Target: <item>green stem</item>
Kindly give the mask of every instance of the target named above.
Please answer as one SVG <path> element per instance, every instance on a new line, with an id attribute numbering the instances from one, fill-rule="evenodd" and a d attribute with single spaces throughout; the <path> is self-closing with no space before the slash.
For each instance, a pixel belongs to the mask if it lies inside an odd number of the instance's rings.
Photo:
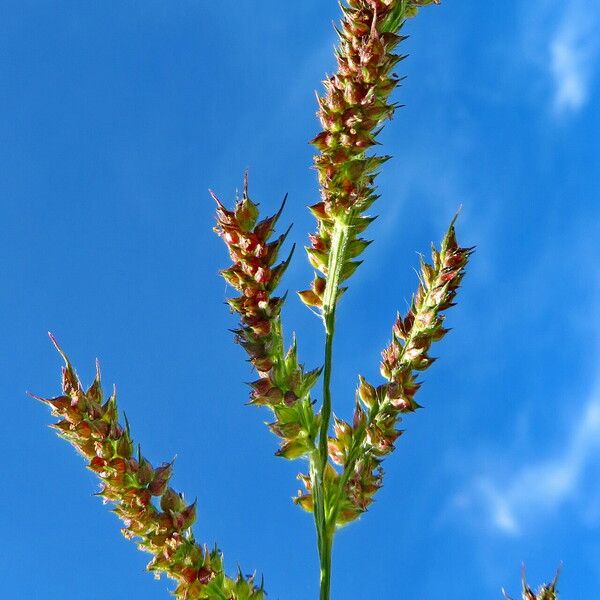
<path id="1" fill-rule="evenodd" d="M 328 460 L 328 433 L 331 416 L 331 392 L 330 388 L 332 364 L 333 340 L 335 325 L 335 309 L 325 318 L 326 330 L 324 374 L 323 379 L 323 404 L 318 445 L 311 457 L 311 477 L 313 489 L 314 516 L 320 564 L 320 600 L 329 600 L 330 594 L 331 568 L 331 559 L 334 528 L 329 526 L 327 515 L 325 472 Z"/>
<path id="2" fill-rule="evenodd" d="M 323 404 L 321 412 L 321 417 L 319 441 L 319 457 L 323 468 L 326 466 L 328 458 L 328 436 L 332 410 L 331 387 L 332 362 L 333 350 L 333 343 L 335 328 L 335 304 L 329 313 L 324 314 L 324 320 L 326 333 L 325 344 L 325 353 L 323 379 Z"/>
<path id="3" fill-rule="evenodd" d="M 326 531 L 322 541 L 322 547 L 320 551 L 320 600 L 329 600 L 330 596 L 331 570 L 331 562 L 333 539 L 333 531 Z"/>
<path id="4" fill-rule="evenodd" d="M 332 409 L 331 390 L 331 381 L 333 346 L 333 342 L 335 327 L 335 304 L 332 311 L 325 316 L 326 339 L 325 344 L 325 358 L 323 384 L 323 405 L 321 413 L 321 425 L 318 450 L 320 467 L 318 475 L 320 492 L 319 496 L 318 519 L 319 554 L 320 560 L 320 600 L 329 600 L 331 575 L 331 559 L 334 530 L 328 526 L 328 512 L 325 477 L 325 471 L 328 461 L 328 435 Z"/>
<path id="5" fill-rule="evenodd" d="M 340 220 L 334 226 L 323 307 L 323 320 L 325 328 L 325 350 L 323 380 L 323 402 L 317 448 L 311 457 L 311 476 L 313 491 L 314 515 L 320 563 L 320 600 L 329 600 L 330 596 L 332 546 L 335 526 L 331 521 L 328 513 L 331 507 L 327 506 L 327 493 L 325 477 L 328 460 L 328 438 L 332 411 L 331 382 L 336 309 L 342 268 L 345 263 L 350 226 L 348 222 Z"/>

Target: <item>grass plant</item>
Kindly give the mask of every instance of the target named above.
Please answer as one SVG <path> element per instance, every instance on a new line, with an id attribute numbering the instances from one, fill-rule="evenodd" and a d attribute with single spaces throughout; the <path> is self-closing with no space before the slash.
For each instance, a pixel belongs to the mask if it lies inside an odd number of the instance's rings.
<path id="1" fill-rule="evenodd" d="M 362 237 L 374 217 L 368 212 L 378 197 L 375 183 L 378 172 L 389 157 L 372 152 L 384 123 L 391 118 L 399 105 L 389 99 L 402 80 L 395 71 L 405 56 L 396 50 L 405 39 L 402 26 L 426 5 L 439 3 L 435 0 L 348 0 L 341 5 L 342 19 L 338 26 L 337 71 L 324 81 L 324 92 L 318 98 L 318 116 L 323 130 L 311 141 L 317 151 L 314 159 L 321 199 L 309 208 L 318 222 L 305 251 L 316 273 L 308 288 L 299 292 L 300 299 L 319 317 L 324 331 L 323 364 L 307 370 L 300 361 L 296 339 L 286 348 L 281 317 L 288 295 L 276 292 L 295 251 L 293 247 L 280 260 L 289 230 L 274 234 L 285 205 L 273 216 L 261 217 L 258 204 L 251 199 L 246 176 L 242 195 L 230 209 L 211 191 L 216 203 L 216 231 L 227 247 L 231 262 L 221 273 L 236 293 L 227 302 L 240 321 L 234 331 L 235 340 L 244 348 L 257 376 L 250 384 L 250 404 L 267 408 L 273 416 L 268 427 L 279 440 L 278 456 L 309 465 L 298 474 L 304 488 L 293 501 L 313 516 L 320 567 L 319 600 L 330 600 L 332 554 L 336 532 L 362 517 L 383 484 L 382 461 L 395 450 L 402 418 L 420 408 L 415 396 L 421 386 L 420 374 L 434 364 L 429 349 L 449 332 L 444 323 L 446 311 L 454 305 L 473 248 L 458 244 L 454 218 L 438 246 L 432 246 L 430 262 L 421 257 L 418 285 L 407 314 L 398 315 L 392 326 L 391 341 L 382 352 L 380 367 L 382 382 L 370 382 L 359 375 L 352 420 L 347 422 L 334 415 L 332 377 L 337 322 L 336 309 L 370 241 Z M 52 338 L 64 360 L 61 394 L 56 398 L 42 399 L 59 419 L 52 427 L 78 450 L 103 483 L 98 495 L 113 506 L 113 510 L 123 521 L 122 533 L 152 555 L 148 569 L 176 580 L 175 596 L 181 600 L 261 600 L 266 592 L 253 576 L 225 575 L 221 551 L 198 544 L 191 528 L 196 516 L 196 505 L 170 486 L 172 463 L 153 466 L 134 443 L 127 419 L 119 420 L 115 392 L 105 399 L 98 370 L 94 382 L 86 390 L 79 380 L 67 356 Z M 535 593 L 523 582 L 523 600 L 555 600 L 556 580 Z"/>

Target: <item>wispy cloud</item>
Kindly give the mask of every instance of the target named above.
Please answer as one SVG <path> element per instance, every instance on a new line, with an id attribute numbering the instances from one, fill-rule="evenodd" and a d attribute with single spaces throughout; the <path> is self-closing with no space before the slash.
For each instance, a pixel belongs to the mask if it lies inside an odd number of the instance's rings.
<path id="1" fill-rule="evenodd" d="M 521 58 L 525 58 L 525 62 L 534 66 L 543 79 L 530 78 L 529 84 L 538 97 L 542 92 L 547 98 L 547 106 L 552 115 L 558 118 L 579 112 L 589 102 L 597 68 L 600 47 L 597 32 L 600 27 L 600 5 L 582 0 L 565 0 L 558 8 L 555 0 L 539 0 L 524 4 L 521 10 Z"/>
<path id="2" fill-rule="evenodd" d="M 556 114 L 561 114 L 578 111 L 584 107 L 587 102 L 595 69 L 598 48 L 597 27 L 598 15 L 576 2 L 570 2 L 556 31 L 550 42 L 550 71 L 554 86 L 553 109 Z"/>
<path id="3" fill-rule="evenodd" d="M 578 499 L 585 484 L 586 472 L 600 448 L 600 386 L 597 386 L 586 405 L 572 424 L 566 439 L 560 441 L 551 455 L 541 460 L 523 463 L 520 467 L 514 468 L 515 451 L 509 448 L 510 465 L 501 465 L 494 474 L 488 473 L 476 476 L 453 500 L 454 508 L 478 522 L 485 524 L 495 531 L 514 536 L 520 535 L 526 526 L 541 517 L 548 517 L 559 512 L 568 502 Z"/>

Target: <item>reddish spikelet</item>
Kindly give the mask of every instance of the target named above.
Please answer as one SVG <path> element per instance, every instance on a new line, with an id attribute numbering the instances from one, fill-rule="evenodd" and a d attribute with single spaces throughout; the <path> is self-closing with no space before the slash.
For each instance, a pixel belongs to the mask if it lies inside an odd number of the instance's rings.
<path id="1" fill-rule="evenodd" d="M 341 267 L 335 286 L 350 277 L 360 263 L 354 259 L 361 254 L 369 242 L 358 237 L 373 219 L 363 214 L 376 199 L 374 181 L 380 167 L 390 157 L 384 156 L 367 156 L 366 151 L 377 144 L 376 139 L 384 121 L 391 118 L 397 106 L 389 101 L 389 96 L 401 80 L 393 70 L 404 57 L 394 54 L 395 47 L 406 37 L 397 34 L 404 21 L 415 14 L 418 6 L 434 3 L 435 0 L 349 0 L 346 6 L 342 6 L 343 18 L 337 32 L 340 40 L 336 53 L 338 68 L 336 73 L 324 82 L 325 92 L 318 100 L 319 108 L 317 114 L 323 129 L 311 142 L 319 151 L 314 160 L 321 191 L 321 201 L 310 208 L 318 222 L 318 231 L 310 237 L 311 245 L 307 250 L 311 264 L 327 278 L 329 273 L 335 225 L 342 223 L 348 230 L 342 253 L 337 260 Z M 317 275 L 310 289 L 300 293 L 301 299 L 309 306 L 323 308 L 325 287 L 323 279 Z"/>
<path id="2" fill-rule="evenodd" d="M 52 408 L 52 414 L 61 419 L 52 427 L 88 461 L 88 468 L 97 474 L 102 482 L 102 489 L 97 495 L 114 504 L 113 512 L 126 524 L 121 531 L 126 538 L 136 540 L 139 548 L 152 554 L 153 558 L 147 568 L 157 574 L 164 573 L 178 584 L 173 594 L 180 600 L 193 600 L 223 598 L 235 600 L 262 600 L 264 596 L 263 588 L 254 586 L 254 577 L 244 578 L 239 574 L 235 579 L 226 577 L 223 570 L 223 556 L 217 548 L 210 550 L 195 543 L 191 528 L 196 518 L 196 502 L 188 504 L 182 495 L 169 486 L 172 473 L 172 463 L 165 463 L 155 468 L 141 453 L 140 448 L 135 452 L 127 419 L 124 426 L 119 422 L 115 391 L 105 402 L 102 389 L 99 368 L 91 386 L 85 391 L 68 359 L 51 335 L 52 340 L 65 360 L 62 376 L 63 395 L 51 399 L 37 398 Z"/>
<path id="3" fill-rule="evenodd" d="M 377 490 L 381 487 L 383 474 L 380 464 L 383 458 L 394 450 L 394 443 L 402 432 L 397 429 L 401 414 L 413 412 L 419 407 L 414 397 L 421 385 L 417 380 L 417 373 L 428 368 L 435 360 L 428 355 L 431 345 L 445 336 L 443 311 L 451 307 L 464 274 L 467 261 L 473 249 L 460 247 L 456 240 L 453 223 L 442 241 L 440 252 L 432 248 L 432 265 L 421 261 L 420 283 L 410 309 L 404 318 L 399 316 L 393 328 L 392 342 L 382 353 L 381 373 L 389 382 L 375 387 L 360 377 L 355 411 L 352 425 L 336 419 L 333 437 L 329 441 L 329 454 L 332 461 L 342 468 L 338 480 L 338 491 L 334 502 L 337 506 L 337 524 L 342 525 L 356 518 L 369 507 Z M 308 504 L 301 493 L 298 502 Z"/>
<path id="4" fill-rule="evenodd" d="M 278 253 L 286 238 L 288 231 L 270 242 L 274 228 L 285 204 L 285 198 L 280 210 L 273 216 L 258 222 L 258 206 L 249 199 L 246 179 L 243 196 L 231 211 L 226 209 L 213 193 L 213 197 L 217 203 L 217 225 L 214 229 L 227 245 L 233 265 L 221 272 L 224 279 L 241 294 L 228 300 L 229 306 L 240 315 L 240 326 L 235 332 L 237 342 L 243 346 L 258 374 L 258 379 L 251 383 L 250 404 L 268 406 L 275 414 L 275 422 L 269 425 L 271 431 L 282 439 L 282 445 L 277 454 L 290 459 L 296 458 L 313 450 L 318 421 L 313 412 L 309 393 L 319 377 L 320 369 L 306 373 L 298 361 L 296 342 L 285 352 L 280 313 L 286 297 L 275 297 L 275 290 L 290 261 L 293 250 L 286 260 L 276 265 Z"/>

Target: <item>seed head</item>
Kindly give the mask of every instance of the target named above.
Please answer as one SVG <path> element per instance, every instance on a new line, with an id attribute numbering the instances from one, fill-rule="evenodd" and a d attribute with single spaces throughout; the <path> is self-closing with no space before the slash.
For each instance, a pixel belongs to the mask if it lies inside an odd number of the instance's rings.
<path id="1" fill-rule="evenodd" d="M 382 485 L 383 472 L 381 466 L 382 459 L 394 450 L 396 441 L 403 432 L 397 428 L 403 414 L 414 412 L 420 407 L 414 398 L 421 385 L 416 374 L 428 368 L 436 360 L 429 355 L 431 345 L 444 337 L 448 330 L 444 326 L 444 311 L 451 307 L 463 277 L 472 248 L 462 248 L 457 244 L 453 221 L 446 234 L 439 249 L 433 248 L 431 265 L 421 259 L 420 282 L 407 315 L 398 315 L 392 330 L 392 340 L 382 353 L 381 372 L 387 382 L 376 387 L 360 376 L 356 397 L 356 403 L 352 424 L 335 419 L 334 436 L 329 439 L 328 447 L 330 460 L 341 467 L 341 474 L 334 471 L 332 476 L 338 491 L 336 499 L 337 525 L 341 526 L 359 517 L 371 504 L 377 491 Z M 311 487 L 300 498 L 302 506 L 310 506 Z"/>
<path id="2" fill-rule="evenodd" d="M 191 528 L 196 518 L 196 502 L 188 504 L 182 495 L 169 486 L 172 473 L 172 463 L 167 463 L 155 468 L 142 454 L 140 449 L 135 453 L 127 419 L 124 426 L 119 422 L 115 392 L 104 402 L 99 369 L 92 385 L 85 391 L 68 359 L 51 335 L 53 342 L 65 360 L 63 371 L 63 393 L 60 397 L 46 399 L 35 396 L 50 407 L 53 415 L 61 419 L 53 425 L 60 436 L 73 445 L 86 459 L 89 469 L 97 474 L 103 484 L 97 495 L 114 505 L 113 512 L 126 524 L 121 531 L 127 539 L 135 539 L 139 547 L 154 556 L 147 569 L 157 574 L 164 573 L 178 584 L 173 594 L 180 600 L 196 600 L 213 598 L 216 589 L 220 596 L 235 600 L 263 600 L 264 590 L 254 585 L 254 577 L 232 579 L 224 575 L 222 556 L 218 548 L 211 551 L 195 543 Z M 158 498 L 157 505 L 152 500 L 153 496 Z"/>
<path id="3" fill-rule="evenodd" d="M 273 216 L 260 221 L 258 207 L 248 196 L 248 181 L 246 176 L 243 197 L 236 204 L 234 210 L 227 210 L 213 193 L 217 206 L 217 225 L 214 229 L 227 245 L 232 262 L 230 267 L 221 272 L 225 279 L 240 295 L 227 300 L 231 309 L 240 315 L 240 326 L 235 330 L 236 340 L 246 350 L 259 378 L 250 384 L 250 404 L 267 406 L 273 411 L 276 421 L 268 426 L 283 441 L 278 455 L 291 460 L 312 451 L 318 426 L 309 395 L 320 374 L 320 369 L 306 372 L 298 361 L 296 342 L 285 353 L 280 313 L 286 296 L 275 296 L 275 291 L 291 259 L 293 248 L 286 260 L 277 264 L 277 256 L 290 230 L 272 240 L 271 236 L 285 204 L 285 198 L 279 211 Z M 315 283 L 315 289 L 320 289 L 320 283 Z"/>
<path id="4" fill-rule="evenodd" d="M 420 6 L 438 2 L 431 0 L 348 0 L 347 5 L 342 5 L 343 18 L 337 30 L 339 44 L 336 51 L 337 71 L 324 82 L 324 92 L 318 99 L 317 115 L 323 128 L 311 142 L 319 151 L 314 160 L 321 191 L 321 201 L 310 208 L 318 223 L 317 232 L 310 236 L 311 245 L 307 249 L 309 260 L 314 268 L 327 278 L 330 260 L 331 244 L 335 223 L 343 223 L 349 228 L 347 253 L 340 258 L 344 271 L 342 281 L 350 277 L 360 263 L 351 261 L 362 253 L 369 242 L 358 237 L 372 219 L 363 215 L 377 198 L 374 182 L 381 166 L 389 157 L 368 155 L 367 151 L 377 144 L 377 137 L 384 122 L 392 116 L 397 106 L 388 99 L 401 80 L 395 73 L 395 67 L 405 57 L 395 54 L 396 47 L 404 38 L 399 32 L 404 21 L 415 14 Z M 300 291 L 300 299 L 310 307 L 323 308 L 324 290 L 317 289 L 316 280 L 310 290 Z"/>

